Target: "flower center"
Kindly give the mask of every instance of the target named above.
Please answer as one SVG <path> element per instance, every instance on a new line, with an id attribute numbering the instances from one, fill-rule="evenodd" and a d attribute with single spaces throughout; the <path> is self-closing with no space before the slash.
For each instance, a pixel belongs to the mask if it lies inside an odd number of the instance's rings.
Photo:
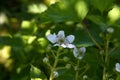
<path id="1" fill-rule="evenodd" d="M 58 41 L 61 43 L 64 43 L 64 38 L 62 38 Z"/>

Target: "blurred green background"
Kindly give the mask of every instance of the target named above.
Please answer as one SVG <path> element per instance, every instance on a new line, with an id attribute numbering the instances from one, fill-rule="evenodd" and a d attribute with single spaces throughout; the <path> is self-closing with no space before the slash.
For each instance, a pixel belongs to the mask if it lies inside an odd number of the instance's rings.
<path id="1" fill-rule="evenodd" d="M 114 66 L 116 62 L 120 62 L 120 28 L 120 1 L 118 0 L 0 0 L 0 80 L 46 80 L 49 76 L 49 69 L 42 61 L 45 56 L 49 53 L 48 48 L 49 42 L 46 38 L 46 36 L 50 33 L 56 33 L 60 30 L 64 30 L 66 34 L 65 35 L 71 34 L 75 35 L 75 39 L 74 44 L 77 46 L 83 46 L 87 47 L 87 53 L 83 60 L 85 62 L 89 64 L 91 68 L 85 73 L 91 78 L 87 80 L 102 80 L 102 67 L 103 63 L 99 57 L 99 51 L 91 40 L 86 32 L 83 27 L 83 24 L 87 26 L 88 29 L 95 39 L 100 45 L 104 47 L 104 34 L 106 34 L 106 29 L 111 26 L 114 30 L 110 43 L 110 50 L 112 49 L 110 56 L 111 61 L 110 62 L 109 73 L 113 73 L 115 72 L 114 67 L 116 66 Z M 72 70 L 61 71 L 61 76 L 64 76 L 55 80 L 74 80 L 72 73 L 73 74 L 74 74 Z M 71 51 L 69 56 L 74 62 L 74 59 Z M 111 76 L 117 80 L 120 80 L 118 79 L 116 74 L 115 74 Z M 66 75 L 65 76 L 66 73 L 70 73 Z"/>

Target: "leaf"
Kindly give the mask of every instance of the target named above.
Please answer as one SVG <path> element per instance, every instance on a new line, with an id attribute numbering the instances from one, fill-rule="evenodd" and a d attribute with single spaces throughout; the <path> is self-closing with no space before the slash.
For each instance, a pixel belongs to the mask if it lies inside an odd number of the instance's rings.
<path id="1" fill-rule="evenodd" d="M 0 37 L 0 45 L 5 45 L 15 46 L 18 47 L 16 46 L 21 47 L 24 45 L 23 40 L 19 37 L 11 37 L 13 38 L 9 37 Z"/>
<path id="2" fill-rule="evenodd" d="M 31 64 L 30 72 L 31 78 L 36 78 L 45 79 L 46 77 L 41 71 L 40 69 L 32 65 Z"/>
<path id="3" fill-rule="evenodd" d="M 104 17 L 97 15 L 88 15 L 87 18 L 88 19 L 93 23 L 97 25 L 97 27 L 100 27 L 102 31 L 105 31 L 108 26 L 108 25 L 105 20 Z"/>
<path id="4" fill-rule="evenodd" d="M 34 20 L 30 21 L 25 21 L 27 20 L 23 21 L 22 20 L 21 27 L 21 33 L 27 35 L 33 34 L 37 31 L 37 27 L 35 21 Z"/>
<path id="5" fill-rule="evenodd" d="M 61 2 L 52 5 L 44 12 L 40 15 L 40 20 L 41 18 L 40 22 L 43 23 L 55 22 L 55 23 L 67 21 L 79 21 L 79 22 L 83 20 L 87 14 L 88 11 L 87 4 L 84 0 L 76 0 L 78 1 L 70 0 L 69 1 L 63 0 L 59 1 Z"/>
<path id="6" fill-rule="evenodd" d="M 75 35 L 76 39 L 75 40 L 75 44 L 80 47 L 83 46 L 87 47 L 92 46 L 94 46 L 95 45 L 88 34 L 88 33 L 83 30 L 79 30 L 81 29 L 77 30 L 76 29 Z M 100 45 L 102 42 L 102 40 L 99 35 L 100 31 L 100 28 L 93 25 L 89 26 L 91 27 L 88 26 L 88 30 L 90 34 L 91 34 L 95 41 L 96 40 Z"/>
<path id="7" fill-rule="evenodd" d="M 86 2 L 83 0 L 78 0 L 76 4 L 75 3 L 75 8 L 78 16 L 82 21 L 87 14 L 88 10 Z"/>
<path id="8" fill-rule="evenodd" d="M 91 0 L 91 4 L 102 13 L 106 10 L 109 9 L 110 9 L 111 5 L 113 4 L 113 0 Z"/>

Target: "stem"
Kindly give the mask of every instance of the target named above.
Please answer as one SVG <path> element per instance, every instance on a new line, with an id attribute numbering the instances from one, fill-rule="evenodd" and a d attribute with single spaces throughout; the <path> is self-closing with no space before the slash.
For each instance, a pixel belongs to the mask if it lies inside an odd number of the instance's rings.
<path id="1" fill-rule="evenodd" d="M 79 75 L 79 65 L 80 61 L 78 59 L 77 61 L 77 68 L 75 76 L 75 80 L 80 80 L 78 79 Z"/>
<path id="2" fill-rule="evenodd" d="M 64 67 L 58 67 L 60 68 L 56 68 L 56 70 L 67 69 Z"/>
<path id="3" fill-rule="evenodd" d="M 86 72 L 89 68 L 89 65 L 84 66 L 86 67 L 82 67 L 86 69 L 81 73 L 80 77 L 82 77 L 82 75 L 86 73 Z"/>
<path id="4" fill-rule="evenodd" d="M 85 25 L 83 23 L 84 28 L 86 31 L 88 35 L 94 44 L 101 50 L 102 50 L 102 48 L 99 44 L 98 42 L 97 44 L 97 42 L 93 37 Z"/>
<path id="5" fill-rule="evenodd" d="M 53 66 L 51 70 L 51 72 L 49 80 L 53 80 L 54 76 L 54 72 L 58 63 L 59 58 L 60 54 L 59 54 L 61 49 L 59 48 L 56 54 L 57 55 L 53 55 L 55 56 L 55 60 Z"/>
<path id="6" fill-rule="evenodd" d="M 108 65 L 109 67 L 109 43 L 110 37 L 111 36 L 107 35 L 105 45 L 105 65 L 103 69 L 103 80 L 107 80 L 107 75 L 106 77 L 107 70 Z"/>

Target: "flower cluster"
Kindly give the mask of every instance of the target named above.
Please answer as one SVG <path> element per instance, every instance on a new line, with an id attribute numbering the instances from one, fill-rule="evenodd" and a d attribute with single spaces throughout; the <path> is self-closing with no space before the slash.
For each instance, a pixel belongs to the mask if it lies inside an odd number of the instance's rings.
<path id="1" fill-rule="evenodd" d="M 60 46 L 64 48 L 73 48 L 73 53 L 75 57 L 76 58 L 80 60 L 82 59 L 86 51 L 86 48 L 84 47 L 78 48 L 73 44 L 71 43 L 74 41 L 75 37 L 74 35 L 70 35 L 66 37 L 65 36 L 64 32 L 62 29 L 61 32 L 60 30 L 56 36 L 55 32 L 54 34 L 49 34 L 47 37 L 47 38 L 50 42 L 54 44 L 54 46 Z"/>

